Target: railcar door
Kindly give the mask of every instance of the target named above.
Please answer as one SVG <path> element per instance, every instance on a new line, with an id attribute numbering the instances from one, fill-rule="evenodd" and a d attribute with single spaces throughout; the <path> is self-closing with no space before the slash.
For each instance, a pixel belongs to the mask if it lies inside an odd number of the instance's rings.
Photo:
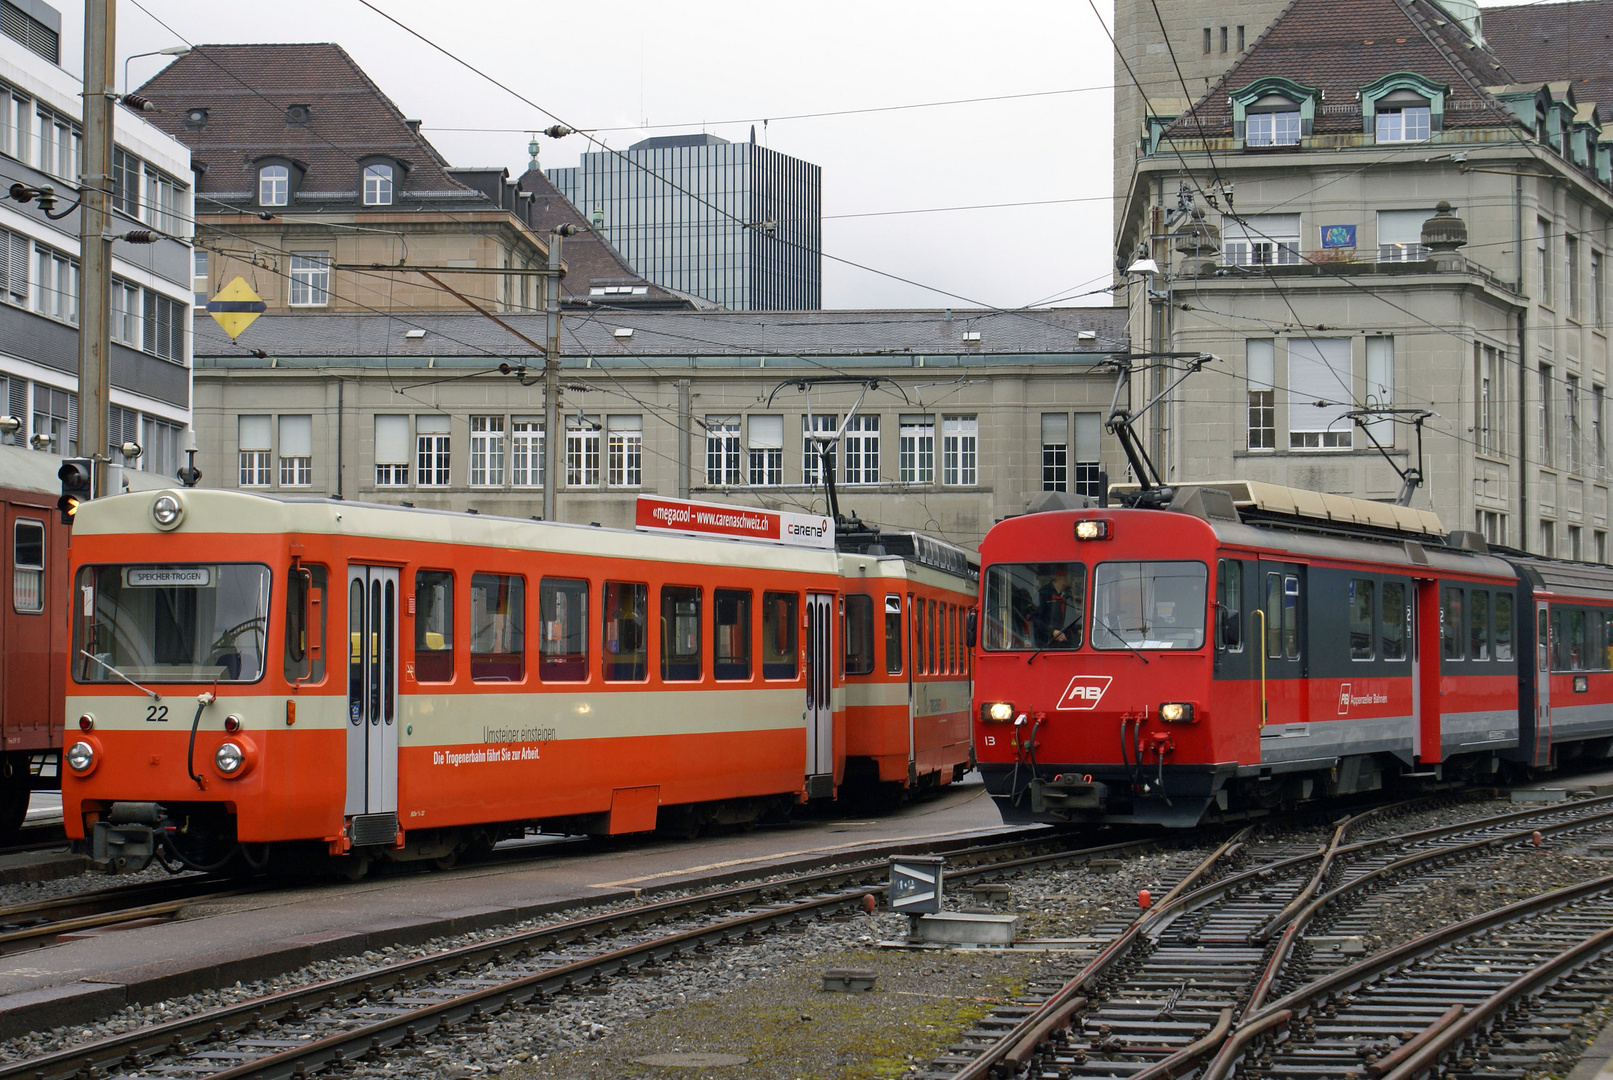
<path id="1" fill-rule="evenodd" d="M 1537 766 L 1549 766 L 1551 759 L 1551 655 L 1557 644 L 1551 640 L 1549 604 L 1544 601 L 1536 601 L 1537 673 L 1535 695 L 1536 720 L 1534 745 L 1531 749 L 1530 764 Z"/>
<path id="2" fill-rule="evenodd" d="M 806 656 L 806 726 L 807 754 L 806 758 L 807 790 L 809 797 L 826 797 L 833 794 L 833 726 L 832 703 L 834 642 L 833 637 L 835 598 L 832 594 L 807 593 L 805 616 Z"/>
<path id="3" fill-rule="evenodd" d="M 1273 730 L 1273 726 L 1307 721 L 1309 717 L 1305 628 L 1306 622 L 1305 567 L 1298 564 L 1262 561 L 1258 564 L 1264 640 L 1258 644 L 1264 653 L 1263 692 L 1265 696 L 1265 725 L 1262 735 L 1281 735 L 1283 729 Z"/>
<path id="4" fill-rule="evenodd" d="M 349 640 L 346 815 L 385 815 L 391 818 L 390 829 L 385 818 L 354 822 L 354 843 L 391 843 L 396 831 L 398 747 L 396 715 L 398 676 L 397 651 L 398 569 L 351 564 L 349 568 L 348 605 Z"/>

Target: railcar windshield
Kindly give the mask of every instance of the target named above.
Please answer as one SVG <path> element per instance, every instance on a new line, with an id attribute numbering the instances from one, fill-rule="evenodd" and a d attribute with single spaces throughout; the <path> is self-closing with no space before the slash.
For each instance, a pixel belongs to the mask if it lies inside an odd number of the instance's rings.
<path id="1" fill-rule="evenodd" d="M 1203 563 L 1183 561 L 1155 562 L 1101 562 L 1094 571 L 1092 642 L 1096 649 L 1198 649 L 1205 640 L 1207 569 Z"/>
<path id="2" fill-rule="evenodd" d="M 258 563 L 81 567 L 75 589 L 73 678 L 79 683 L 138 682 L 256 682 L 264 673 L 271 581 L 270 569 Z"/>
<path id="3" fill-rule="evenodd" d="M 987 569 L 983 606 L 985 614 L 982 647 L 991 651 L 1020 650 L 1074 650 L 1082 645 L 1086 586 L 1086 567 L 1080 562 L 1050 562 L 1026 564 L 995 564 Z"/>

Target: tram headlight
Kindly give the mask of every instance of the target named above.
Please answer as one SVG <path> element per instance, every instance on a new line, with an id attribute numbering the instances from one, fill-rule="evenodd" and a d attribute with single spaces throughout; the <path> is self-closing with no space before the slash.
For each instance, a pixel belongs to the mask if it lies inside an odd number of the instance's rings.
<path id="1" fill-rule="evenodd" d="M 1074 535 L 1077 540 L 1105 540 L 1110 538 L 1111 532 L 1111 522 L 1106 519 L 1083 519 L 1076 522 L 1074 528 Z"/>
<path id="2" fill-rule="evenodd" d="M 226 776 L 236 775 L 242 768 L 245 762 L 245 755 L 241 747 L 235 743 L 226 741 L 220 745 L 215 754 L 215 764 L 219 771 Z"/>
<path id="3" fill-rule="evenodd" d="M 95 749 L 89 742 L 80 740 L 76 742 L 67 749 L 66 758 L 69 767 L 78 773 L 87 773 L 92 769 L 96 761 Z"/>
<path id="4" fill-rule="evenodd" d="M 1006 722 L 1014 718 L 1014 705 L 1009 702 L 990 702 L 982 704 L 981 711 L 982 719 L 989 721 Z"/>
<path id="5" fill-rule="evenodd" d="M 151 508 L 151 517 L 154 523 L 159 529 L 172 530 L 180 524 L 184 515 L 184 506 L 179 496 L 173 492 L 162 492 L 153 502 Z"/>
<path id="6" fill-rule="evenodd" d="M 1195 718 L 1194 706 L 1190 703 L 1165 703 L 1160 706 L 1159 714 L 1162 721 L 1174 723 L 1192 723 Z"/>

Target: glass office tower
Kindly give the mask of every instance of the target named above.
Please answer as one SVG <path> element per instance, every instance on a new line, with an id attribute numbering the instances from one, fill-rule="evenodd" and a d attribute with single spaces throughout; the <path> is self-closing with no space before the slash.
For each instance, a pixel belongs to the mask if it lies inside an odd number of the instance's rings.
<path id="1" fill-rule="evenodd" d="M 821 167 L 752 143 L 732 143 L 709 134 L 650 138 L 621 151 L 586 152 L 577 167 L 549 170 L 550 181 L 612 242 L 636 271 L 654 283 L 737 310 L 814 310 L 822 308 L 821 209 Z"/>

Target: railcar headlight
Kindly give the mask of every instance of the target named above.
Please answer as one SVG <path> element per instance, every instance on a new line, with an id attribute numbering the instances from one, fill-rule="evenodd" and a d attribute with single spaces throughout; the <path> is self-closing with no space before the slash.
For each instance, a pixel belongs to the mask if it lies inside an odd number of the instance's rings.
<path id="1" fill-rule="evenodd" d="M 76 772 L 87 772 L 95 763 L 95 749 L 90 743 L 83 741 L 77 741 L 67 751 L 66 758 L 68 765 Z"/>
<path id="2" fill-rule="evenodd" d="M 233 742 L 223 742 L 215 753 L 215 764 L 221 773 L 227 775 L 234 775 L 242 768 L 244 761 L 244 754 L 241 747 Z"/>
<path id="3" fill-rule="evenodd" d="M 1074 535 L 1077 540 L 1104 540 L 1110 538 L 1110 522 L 1105 519 L 1084 519 L 1076 522 L 1074 528 Z"/>
<path id="4" fill-rule="evenodd" d="M 1194 721 L 1194 706 L 1190 703 L 1165 703 L 1160 706 L 1160 719 L 1165 722 L 1180 723 L 1189 723 Z"/>
<path id="5" fill-rule="evenodd" d="M 1014 707 L 1012 703 L 1006 702 L 991 702 L 982 704 L 982 720 L 1005 722 L 1011 720 L 1014 715 Z"/>
<path id="6" fill-rule="evenodd" d="M 172 530 L 180 524 L 184 515 L 184 507 L 178 495 L 171 492 L 164 492 L 155 499 L 151 508 L 151 518 L 158 528 L 165 530 Z"/>

